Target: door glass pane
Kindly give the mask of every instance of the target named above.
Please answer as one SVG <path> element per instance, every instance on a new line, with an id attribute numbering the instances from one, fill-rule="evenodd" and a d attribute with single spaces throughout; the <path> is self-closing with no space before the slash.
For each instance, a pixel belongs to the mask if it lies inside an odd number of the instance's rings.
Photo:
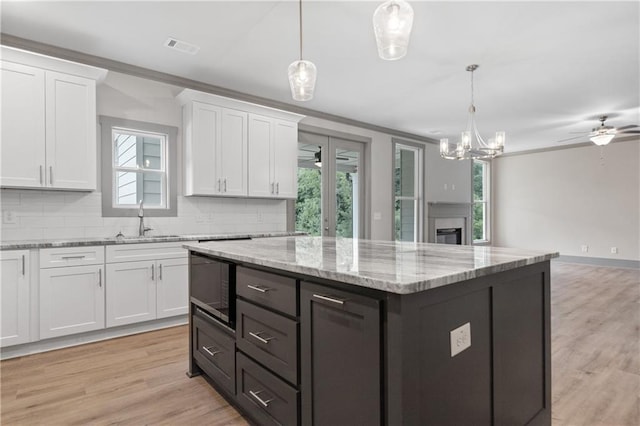
<path id="1" fill-rule="evenodd" d="M 359 225 L 358 221 L 359 215 L 359 175 L 360 153 L 355 151 L 337 148 L 336 151 L 336 214 L 336 236 L 351 238 L 359 236 Z"/>
<path id="2" fill-rule="evenodd" d="M 322 166 L 321 161 L 322 151 L 320 147 L 316 145 L 306 144 L 300 143 L 298 153 L 298 195 L 296 203 L 296 231 L 306 232 L 310 235 L 317 236 L 321 235 L 322 215 L 322 178 L 321 174 Z"/>

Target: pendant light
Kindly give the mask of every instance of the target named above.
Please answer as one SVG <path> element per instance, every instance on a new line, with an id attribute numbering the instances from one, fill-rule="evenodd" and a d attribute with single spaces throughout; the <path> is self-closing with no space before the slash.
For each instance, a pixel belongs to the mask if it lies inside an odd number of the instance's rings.
<path id="1" fill-rule="evenodd" d="M 379 56 L 385 60 L 395 60 L 400 59 L 406 55 L 414 16 L 413 10 L 409 3 L 403 0 L 391 0 L 385 2 L 378 6 L 373 15 L 373 24 Z"/>
<path id="2" fill-rule="evenodd" d="M 489 139 L 488 143 L 483 140 L 476 127 L 475 116 L 476 109 L 474 103 L 473 88 L 473 73 L 480 65 L 472 64 L 465 69 L 471 73 L 471 103 L 469 109 L 469 114 L 467 127 L 466 131 L 462 132 L 460 142 L 455 144 L 455 149 L 451 150 L 448 139 L 445 138 L 440 140 L 440 153 L 443 158 L 460 160 L 467 159 L 484 159 L 493 158 L 503 153 L 506 135 L 504 131 L 499 131 L 495 133 L 495 138 Z"/>
<path id="3" fill-rule="evenodd" d="M 299 0 L 299 39 L 300 45 L 299 60 L 295 61 L 288 66 L 288 76 L 293 99 L 297 101 L 307 101 L 312 99 L 314 92 L 317 72 L 316 67 L 311 61 L 303 60 L 302 57 L 302 0 Z"/>

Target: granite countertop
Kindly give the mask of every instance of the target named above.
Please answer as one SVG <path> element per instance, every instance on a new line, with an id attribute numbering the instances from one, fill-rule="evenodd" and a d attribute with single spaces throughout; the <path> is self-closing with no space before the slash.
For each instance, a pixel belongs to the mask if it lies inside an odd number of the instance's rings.
<path id="1" fill-rule="evenodd" d="M 550 252 L 482 246 L 452 245 L 379 241 L 356 239 L 300 236 L 283 237 L 255 240 L 217 241 L 184 244 L 187 249 L 237 262 L 254 264 L 290 272 L 401 294 L 409 294 L 549 260 L 558 256 L 558 252 Z"/>
<path id="2" fill-rule="evenodd" d="M 252 238 L 290 236 L 295 235 L 304 235 L 303 233 L 295 232 L 250 232 L 248 233 L 231 233 L 209 234 L 171 235 L 165 235 L 141 237 L 126 237 L 122 238 L 110 237 L 103 238 L 99 237 L 91 238 L 62 239 L 46 240 L 4 241 L 0 243 L 0 250 L 36 249 L 43 248 L 103 245 L 128 244 L 149 243 L 191 241 L 216 240 L 245 239 Z"/>

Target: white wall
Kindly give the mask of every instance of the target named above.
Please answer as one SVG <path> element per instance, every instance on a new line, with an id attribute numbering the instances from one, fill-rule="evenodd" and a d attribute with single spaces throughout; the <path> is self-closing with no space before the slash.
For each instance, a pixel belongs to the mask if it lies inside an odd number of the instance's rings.
<path id="1" fill-rule="evenodd" d="M 594 145 L 582 147 L 503 157 L 493 160 L 493 197 L 494 203 L 493 230 L 494 245 L 559 251 L 563 255 L 640 260 L 640 141 L 612 143 L 602 149 L 602 161 L 600 148 Z M 581 250 L 581 245 L 589 245 L 589 251 L 585 254 Z M 618 247 L 618 254 L 611 254 L 611 247 Z"/>
<path id="2" fill-rule="evenodd" d="M 427 144 L 426 149 L 426 183 L 425 187 L 426 191 L 425 197 L 430 202 L 467 203 L 471 203 L 472 173 L 471 160 L 464 160 L 460 161 L 443 159 L 440 155 L 439 150 L 439 145 Z"/>
<path id="3" fill-rule="evenodd" d="M 180 105 L 174 98 L 181 88 L 131 76 L 110 72 L 104 82 L 97 86 L 97 115 L 106 115 L 134 120 L 151 122 L 178 127 L 178 218 L 146 218 L 144 223 L 153 228 L 152 234 L 187 234 L 274 231 L 286 231 L 286 202 L 278 200 L 241 199 L 183 196 L 182 145 L 182 118 Z M 4 241 L 32 239 L 52 239 L 114 236 L 120 231 L 129 236 L 137 235 L 138 218 L 103 218 L 101 213 L 100 162 L 98 162 L 98 192 L 77 192 L 6 189 L 0 190 L 0 202 L 3 210 L 15 211 L 17 219 L 17 224 L 2 224 L 0 238 Z"/>

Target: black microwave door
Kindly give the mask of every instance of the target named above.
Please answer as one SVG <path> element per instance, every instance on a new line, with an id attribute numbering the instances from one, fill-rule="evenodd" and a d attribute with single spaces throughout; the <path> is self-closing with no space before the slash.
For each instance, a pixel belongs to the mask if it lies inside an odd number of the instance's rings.
<path id="1" fill-rule="evenodd" d="M 199 302 L 198 305 L 217 316 L 221 316 L 228 321 L 229 309 L 229 265 L 203 256 L 192 254 L 191 259 L 190 282 L 190 295 Z"/>

